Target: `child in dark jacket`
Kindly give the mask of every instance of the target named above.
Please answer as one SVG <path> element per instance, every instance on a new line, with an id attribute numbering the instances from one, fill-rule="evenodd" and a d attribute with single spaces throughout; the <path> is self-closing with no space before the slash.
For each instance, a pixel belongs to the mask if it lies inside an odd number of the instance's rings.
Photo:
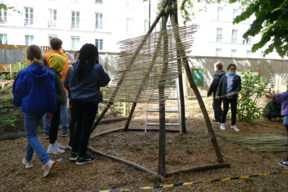
<path id="1" fill-rule="evenodd" d="M 100 91 L 100 87 L 106 86 L 110 82 L 110 77 L 105 72 L 100 64 L 98 64 L 98 48 L 91 44 L 85 44 L 81 49 L 79 59 L 71 69 L 70 71 L 69 78 L 68 90 L 70 91 L 72 104 L 75 109 L 77 122 L 75 131 L 70 160 L 73 161 L 77 160 L 76 164 L 81 165 L 95 161 L 96 157 L 90 156 L 86 154 L 88 142 L 90 137 L 90 132 L 98 110 L 98 103 L 103 101 L 102 97 L 103 97 Z"/>
<path id="2" fill-rule="evenodd" d="M 48 147 L 47 153 L 56 154 L 61 154 L 65 152 L 66 147 L 57 142 L 58 128 L 60 124 L 61 105 L 65 105 L 67 103 L 67 99 L 61 83 L 61 74 L 60 74 L 64 68 L 66 60 L 66 58 L 58 54 L 52 54 L 49 58 L 49 70 L 53 73 L 55 80 L 55 89 L 57 104 L 57 108 L 55 112 L 53 113 L 53 117 L 51 121 L 49 133 L 49 137 L 50 143 Z"/>
<path id="3" fill-rule="evenodd" d="M 41 49 L 35 45 L 31 45 L 26 49 L 27 58 L 31 61 L 31 65 L 24 69 L 19 72 L 16 77 L 13 86 L 13 105 L 20 108 L 24 115 L 24 123 L 26 134 L 27 142 L 26 155 L 22 162 L 26 168 L 32 168 L 33 166 L 32 161 L 34 150 L 41 161 L 42 165 L 42 169 L 44 170 L 43 177 L 46 177 L 52 169 L 56 162 L 51 160 L 50 159 L 45 150 L 37 138 L 37 128 L 44 114 L 47 112 L 46 120 L 50 120 L 52 117 L 52 113 L 54 113 L 56 109 L 56 103 L 54 83 L 54 77 L 52 72 L 48 70 L 48 68 L 44 66 L 40 60 L 42 56 Z"/>
<path id="4" fill-rule="evenodd" d="M 223 99 L 223 103 L 224 107 L 222 115 L 220 128 L 221 130 L 225 130 L 225 124 L 226 118 L 229 108 L 229 102 L 231 105 L 231 114 L 232 112 L 231 121 L 231 128 L 235 130 L 236 131 L 241 131 L 237 128 L 236 124 L 237 104 L 238 96 L 238 92 L 242 90 L 241 78 L 240 76 L 236 74 L 236 65 L 234 64 L 229 64 L 227 69 L 228 73 L 222 77 L 219 83 L 215 99 L 220 99 L 220 96 L 225 96 Z"/>

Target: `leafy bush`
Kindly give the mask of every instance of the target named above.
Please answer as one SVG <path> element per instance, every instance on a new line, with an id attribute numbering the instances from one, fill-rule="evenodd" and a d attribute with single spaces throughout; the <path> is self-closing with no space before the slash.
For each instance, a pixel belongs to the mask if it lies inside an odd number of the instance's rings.
<path id="1" fill-rule="evenodd" d="M 242 79 L 242 89 L 240 93 L 239 92 L 240 98 L 238 101 L 238 107 L 237 112 L 239 121 L 250 122 L 254 120 L 255 119 L 259 119 L 263 112 L 263 108 L 262 107 L 258 107 L 257 105 L 261 96 L 265 95 L 264 89 L 265 90 L 269 90 L 270 93 L 272 87 L 268 88 L 269 81 L 265 82 L 262 81 L 262 76 L 260 75 L 255 75 L 253 76 L 251 72 L 252 70 L 241 71 L 242 75 L 241 77 Z"/>

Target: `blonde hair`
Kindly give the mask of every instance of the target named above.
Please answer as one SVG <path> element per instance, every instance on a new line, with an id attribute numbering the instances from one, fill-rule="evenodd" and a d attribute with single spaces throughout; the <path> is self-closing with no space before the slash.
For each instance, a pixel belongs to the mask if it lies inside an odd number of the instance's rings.
<path id="1" fill-rule="evenodd" d="M 213 65 L 218 68 L 220 70 L 224 69 L 223 68 L 223 63 L 220 61 L 217 62 Z"/>
<path id="2" fill-rule="evenodd" d="M 26 53 L 27 57 L 31 62 L 32 65 L 40 65 L 42 66 L 43 64 L 41 60 L 42 54 L 42 52 L 39 46 L 35 45 L 33 45 L 29 46 L 26 50 Z"/>

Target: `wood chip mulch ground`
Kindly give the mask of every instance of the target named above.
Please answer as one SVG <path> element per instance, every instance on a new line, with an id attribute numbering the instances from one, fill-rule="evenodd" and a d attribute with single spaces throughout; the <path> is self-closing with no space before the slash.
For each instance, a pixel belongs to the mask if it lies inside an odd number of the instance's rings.
<path id="1" fill-rule="evenodd" d="M 69 149 L 64 155 L 50 155 L 51 159 L 59 161 L 48 178 L 42 178 L 41 164 L 35 153 L 34 167 L 30 169 L 25 169 L 21 162 L 25 154 L 26 138 L 22 138 L 15 140 L 0 141 L 0 191 L 85 191 L 115 189 L 124 189 L 165 184 L 200 181 L 266 173 L 285 171 L 277 162 L 286 158 L 288 152 L 251 152 L 243 146 L 227 141 L 224 136 L 229 135 L 278 134 L 287 135 L 285 128 L 281 123 L 268 121 L 261 119 L 251 124 L 236 122 L 240 132 L 236 132 L 228 127 L 229 120 L 226 125 L 226 131 L 221 131 L 218 125 L 213 125 L 224 161 L 231 164 L 231 168 L 225 168 L 177 175 L 158 181 L 155 177 L 136 170 L 128 166 L 101 156 L 94 162 L 88 165 L 78 166 L 74 163 L 69 161 L 70 153 Z M 166 172 L 198 166 L 217 163 L 216 156 L 208 134 L 207 129 L 197 102 L 193 101 L 186 101 L 186 115 L 187 133 L 180 137 L 178 133 L 166 133 Z M 129 161 L 140 165 L 152 171 L 157 172 L 158 161 L 158 132 L 149 132 L 145 137 L 143 132 L 126 132 L 120 131 L 90 139 L 90 145 L 97 150 Z M 288 191 L 288 174 L 278 174 L 265 177 L 193 185 L 181 187 L 163 189 L 145 190 L 148 191 L 244 191 Z M 145 128 L 146 105 L 142 104 L 137 106 L 135 116 L 131 122 L 130 127 L 137 128 Z M 124 127 L 125 121 L 104 125 L 100 125 L 93 134 Z M 39 134 L 38 137 L 44 148 L 48 147 L 49 141 L 44 138 L 44 134 Z M 58 141 L 64 145 L 68 143 L 68 137 L 62 137 L 59 130 Z M 210 116 L 214 117 L 211 108 L 211 100 L 206 100 L 206 106 Z M 167 114 L 167 122 L 177 122 L 177 118 Z M 151 121 L 157 122 L 157 114 L 148 114 Z M 176 126 L 169 129 L 178 129 Z"/>

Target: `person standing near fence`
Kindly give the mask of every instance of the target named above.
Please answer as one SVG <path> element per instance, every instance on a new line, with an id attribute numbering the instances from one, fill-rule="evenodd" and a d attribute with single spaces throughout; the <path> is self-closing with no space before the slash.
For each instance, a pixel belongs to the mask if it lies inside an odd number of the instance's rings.
<path id="1" fill-rule="evenodd" d="M 44 54 L 42 63 L 49 68 L 49 57 L 53 54 L 58 54 L 66 58 L 64 69 L 61 73 L 62 76 L 61 79 L 62 86 L 65 93 L 66 97 L 68 97 L 68 95 L 67 91 L 64 86 L 64 82 L 68 68 L 68 56 L 64 53 L 61 51 L 63 42 L 62 41 L 61 39 L 57 38 L 52 38 L 50 41 L 50 46 L 51 44 L 52 51 Z M 61 118 L 60 116 L 61 126 L 62 136 L 64 137 L 69 135 L 68 126 L 68 121 L 67 102 L 65 105 L 61 105 Z M 50 121 L 46 122 L 44 121 L 45 117 L 44 115 L 43 119 L 44 127 L 44 132 L 46 135 L 46 139 L 50 138 L 49 137 L 49 135 Z"/>
<path id="2" fill-rule="evenodd" d="M 207 94 L 207 98 L 208 97 L 213 93 L 213 104 L 214 114 L 215 120 L 210 122 L 214 123 L 221 124 L 222 110 L 221 106 L 222 102 L 222 98 L 216 99 L 215 100 L 217 88 L 219 84 L 221 77 L 226 74 L 225 73 L 222 69 L 223 69 L 223 63 L 219 61 L 220 62 L 215 63 L 214 66 L 214 71 L 216 72 L 214 76 L 213 80 L 210 86 L 209 90 Z"/>
<path id="3" fill-rule="evenodd" d="M 236 65 L 234 64 L 229 64 L 227 69 L 228 73 L 221 78 L 218 86 L 216 95 L 215 99 L 220 99 L 220 97 L 223 98 L 223 103 L 224 107 L 222 115 L 221 123 L 220 128 L 221 130 L 225 130 L 225 124 L 226 118 L 229 108 L 229 103 L 231 106 L 231 114 L 232 112 L 231 119 L 231 128 L 235 130 L 236 131 L 241 131 L 237 128 L 236 124 L 237 104 L 238 96 L 238 92 L 242 90 L 241 78 L 240 76 L 236 74 Z"/>
<path id="4" fill-rule="evenodd" d="M 42 52 L 40 48 L 36 45 L 31 45 L 26 49 L 27 58 L 32 63 L 26 68 L 21 70 L 17 75 L 14 82 L 12 91 L 14 97 L 12 102 L 15 106 L 20 108 L 24 115 L 24 123 L 26 134 L 27 142 L 26 155 L 22 161 L 26 168 L 32 168 L 33 166 L 32 161 L 34 150 L 41 161 L 42 165 L 42 169 L 44 170 L 43 177 L 46 177 L 50 172 L 56 163 L 56 161 L 52 161 L 47 154 L 45 150 L 39 141 L 37 137 L 37 128 L 44 114 L 47 113 L 45 121 L 50 120 L 52 116 L 56 109 L 56 100 L 54 84 L 54 76 L 52 72 L 47 69 L 40 60 L 42 56 Z"/>
<path id="5" fill-rule="evenodd" d="M 77 122 L 73 140 L 72 150 L 70 158 L 71 162 L 77 160 L 76 165 L 83 165 L 95 161 L 96 157 L 87 155 L 87 147 L 90 136 L 90 132 L 96 116 L 98 109 L 98 104 L 103 101 L 103 97 L 100 88 L 106 86 L 110 82 L 110 78 L 108 74 L 104 71 L 103 67 L 98 63 L 98 51 L 97 47 L 92 44 L 84 44 L 80 50 L 80 54 L 79 59 L 71 69 L 69 76 L 69 83 L 67 87 L 71 94 L 72 105 L 75 109 Z"/>

